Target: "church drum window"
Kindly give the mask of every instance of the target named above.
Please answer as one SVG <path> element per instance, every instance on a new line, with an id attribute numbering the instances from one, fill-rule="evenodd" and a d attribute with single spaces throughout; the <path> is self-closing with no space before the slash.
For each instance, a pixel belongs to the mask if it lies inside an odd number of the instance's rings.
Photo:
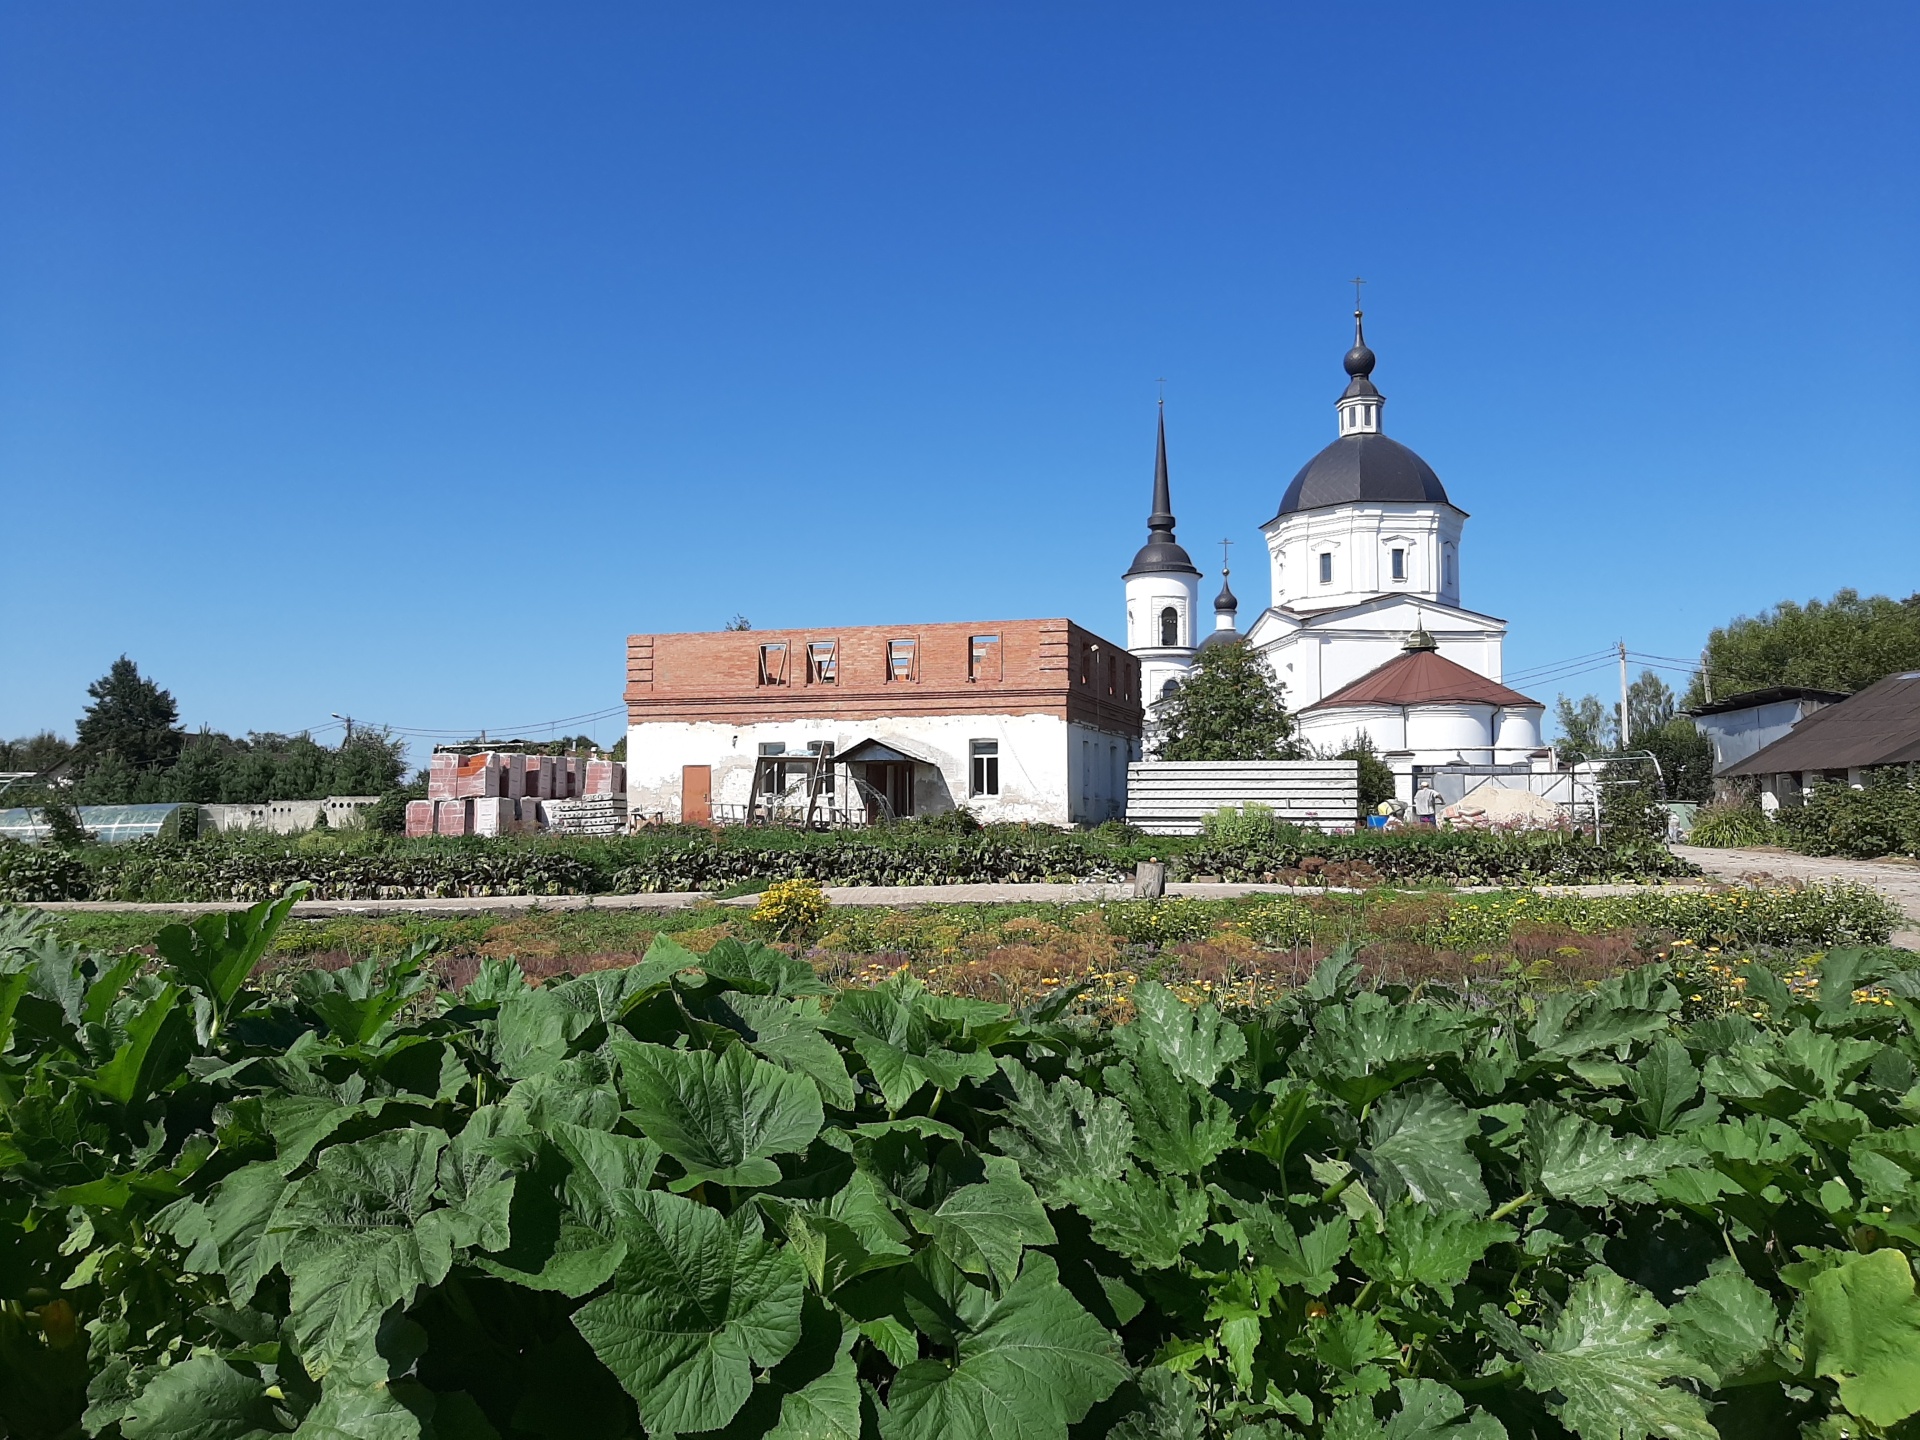
<path id="1" fill-rule="evenodd" d="M 782 685 L 787 683 L 787 647 L 785 643 L 770 643 L 759 646 L 759 685 Z"/>
<path id="2" fill-rule="evenodd" d="M 1395 581 L 1406 581 L 1406 551 L 1402 548 L 1396 547 L 1391 550 L 1391 578 Z"/>
<path id="3" fill-rule="evenodd" d="M 1161 610 L 1159 619 L 1160 625 L 1160 644 L 1164 647 L 1177 647 L 1179 643 L 1179 617 L 1177 609 L 1171 605 Z"/>
<path id="4" fill-rule="evenodd" d="M 992 740 L 975 740 L 970 743 L 970 796 L 996 796 L 1000 793 L 998 743 Z"/>
<path id="5" fill-rule="evenodd" d="M 1329 552 L 1322 552 L 1318 558 L 1319 584 L 1331 584 L 1333 579 L 1333 555 Z"/>
<path id="6" fill-rule="evenodd" d="M 887 681 L 911 681 L 917 678 L 916 672 L 917 642 L 913 639 L 896 639 L 887 641 Z"/>

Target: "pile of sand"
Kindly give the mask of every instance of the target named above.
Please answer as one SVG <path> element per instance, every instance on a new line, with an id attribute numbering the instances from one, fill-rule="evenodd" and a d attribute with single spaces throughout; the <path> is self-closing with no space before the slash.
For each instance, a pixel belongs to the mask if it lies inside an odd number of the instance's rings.
<path id="1" fill-rule="evenodd" d="M 1509 788 L 1490 783 L 1480 787 L 1441 812 L 1444 819 L 1459 828 L 1546 828 L 1564 823 L 1560 807 L 1545 798 L 1526 790 Z"/>

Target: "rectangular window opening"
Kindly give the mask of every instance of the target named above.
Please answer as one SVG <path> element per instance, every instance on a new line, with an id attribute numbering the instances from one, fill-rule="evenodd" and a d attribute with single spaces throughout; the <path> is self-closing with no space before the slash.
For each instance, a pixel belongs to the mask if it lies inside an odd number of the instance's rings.
<path id="1" fill-rule="evenodd" d="M 759 685 L 781 685 L 787 683 L 787 647 L 783 642 L 760 645 Z"/>
<path id="2" fill-rule="evenodd" d="M 1333 574 L 1333 558 L 1330 552 L 1322 552 L 1319 557 L 1319 584 L 1332 584 Z"/>
<path id="3" fill-rule="evenodd" d="M 808 683 L 833 684 L 837 679 L 837 641 L 816 641 L 808 643 Z"/>
<path id="4" fill-rule="evenodd" d="M 1401 548 L 1394 548 L 1391 552 L 1391 578 L 1396 581 L 1404 581 L 1406 577 L 1406 551 Z"/>
<path id="5" fill-rule="evenodd" d="M 987 740 L 975 740 L 970 743 L 970 794 L 974 796 L 997 796 L 999 792 L 999 762 L 997 741 Z"/>
<path id="6" fill-rule="evenodd" d="M 887 680 L 892 681 L 913 681 L 916 677 L 917 642 L 913 639 L 895 639 L 887 642 Z"/>
<path id="7" fill-rule="evenodd" d="M 969 638 L 969 679 L 973 681 L 999 681 L 1002 677 L 1000 635 L 976 635 Z"/>
<path id="8" fill-rule="evenodd" d="M 785 763 L 772 763 L 761 765 L 761 795 L 772 798 L 784 794 L 787 779 Z M 761 742 L 758 746 L 758 753 L 762 758 L 785 755 L 785 742 Z"/>
<path id="9" fill-rule="evenodd" d="M 821 767 L 819 794 L 829 798 L 835 796 L 835 767 L 831 762 L 836 750 L 836 743 L 832 741 L 814 741 L 806 743 L 809 755 L 821 757 L 824 762 Z"/>

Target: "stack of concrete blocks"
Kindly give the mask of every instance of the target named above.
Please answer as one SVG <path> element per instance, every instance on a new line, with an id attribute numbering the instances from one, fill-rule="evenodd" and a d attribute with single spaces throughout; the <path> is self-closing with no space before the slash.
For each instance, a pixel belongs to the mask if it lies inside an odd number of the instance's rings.
<path id="1" fill-rule="evenodd" d="M 408 835 L 499 835 L 536 832 L 546 826 L 545 803 L 624 795 L 625 765 L 608 760 L 590 760 L 578 755 L 538 755 L 507 752 L 460 753 L 435 752 L 429 766 L 428 799 L 408 802 L 407 831 Z"/>

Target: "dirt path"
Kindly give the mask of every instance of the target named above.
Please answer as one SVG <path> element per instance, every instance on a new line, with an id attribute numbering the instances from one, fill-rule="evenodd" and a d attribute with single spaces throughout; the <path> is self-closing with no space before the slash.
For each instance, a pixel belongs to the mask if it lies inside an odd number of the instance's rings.
<path id="1" fill-rule="evenodd" d="M 1731 881 L 1750 879 L 1847 880 L 1871 886 L 1898 905 L 1909 920 L 1909 928 L 1894 935 L 1892 943 L 1910 949 L 1920 949 L 1920 864 L 1895 861 L 1867 861 L 1828 857 L 1811 857 L 1775 849 L 1721 849 L 1675 845 L 1674 852 L 1700 866 L 1712 878 Z"/>

